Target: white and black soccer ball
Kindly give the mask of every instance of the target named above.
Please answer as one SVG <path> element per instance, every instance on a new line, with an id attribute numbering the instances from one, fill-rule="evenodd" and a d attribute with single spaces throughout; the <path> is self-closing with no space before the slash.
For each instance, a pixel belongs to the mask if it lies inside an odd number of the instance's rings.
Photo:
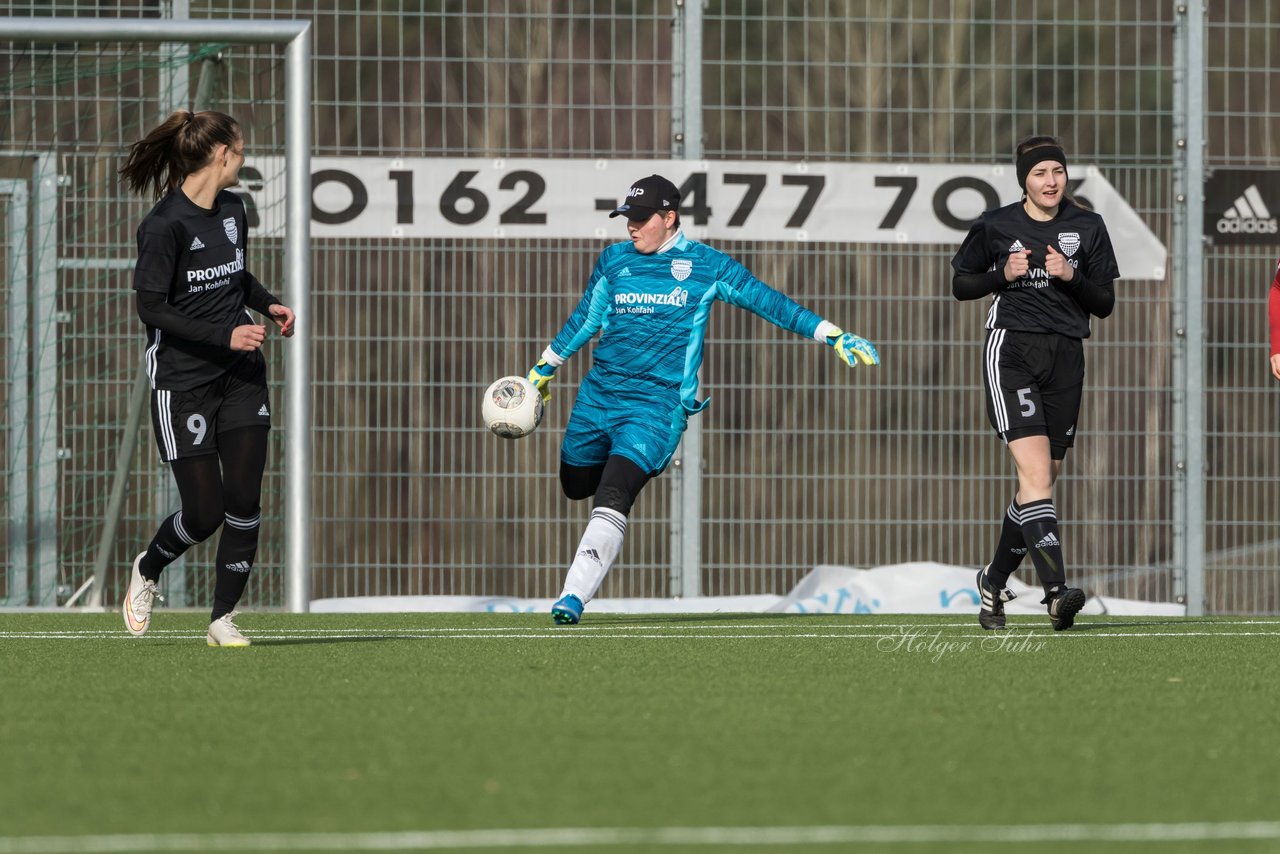
<path id="1" fill-rule="evenodd" d="M 541 393 L 523 376 L 506 376 L 492 383 L 485 392 L 482 407 L 482 416 L 487 427 L 500 437 L 511 439 L 523 437 L 533 432 L 541 424 L 544 408 Z"/>

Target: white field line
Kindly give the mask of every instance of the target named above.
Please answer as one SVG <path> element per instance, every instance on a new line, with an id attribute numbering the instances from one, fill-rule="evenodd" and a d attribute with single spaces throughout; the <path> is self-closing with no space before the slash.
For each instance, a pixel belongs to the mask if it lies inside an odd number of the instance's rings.
<path id="1" fill-rule="evenodd" d="M 472 628 L 433 630 L 383 630 L 355 628 L 327 631 L 321 634 L 291 630 L 248 630 L 250 639 L 264 641 L 387 640 L 502 640 L 511 639 L 534 640 L 652 639 L 661 640 L 749 640 L 782 641 L 798 639 L 897 640 L 921 643 L 930 639 L 1004 641 L 1006 645 L 1029 638 L 1039 641 L 1052 637 L 1057 642 L 1079 642 L 1084 638 L 1127 638 L 1280 637 L 1280 625 L 1273 631 L 1170 631 L 1166 632 L 1100 631 L 1054 632 L 1047 627 L 1020 630 L 1016 627 L 1002 633 L 982 632 L 952 633 L 930 632 L 935 626 L 921 626 L 917 632 L 871 631 L 868 626 L 847 630 L 831 629 L 807 632 L 781 631 L 779 626 L 769 627 L 775 631 L 747 633 L 703 633 L 696 628 L 674 625 L 669 632 L 657 626 L 634 631 L 613 631 L 606 629 L 588 632 L 576 628 L 514 629 L 483 631 Z M 147 643 L 121 630 L 92 630 L 88 631 L 0 631 L 0 640 L 115 640 Z M 180 630 L 153 631 L 147 634 L 160 640 L 189 640 L 203 638 L 205 633 Z"/>
<path id="2" fill-rule="evenodd" d="M 752 847 L 793 845 L 978 844 L 1001 843 L 1021 844 L 1068 842 L 1194 842 L 1236 840 L 1280 840 L 1280 821 L 1119 824 L 963 825 L 917 825 L 772 827 L 563 828 L 426 831 L 370 833 L 154 834 L 0 837 L 0 854 L 109 854 L 121 852 L 260 851 L 376 851 L 457 850 L 476 848 L 519 849 L 553 847 L 645 847 L 714 845 Z"/>
<path id="3" fill-rule="evenodd" d="M 695 625 L 682 625 L 689 621 L 673 616 L 671 622 L 640 625 L 615 624 L 608 622 L 593 625 L 581 624 L 570 627 L 545 626 L 546 630 L 553 632 L 594 632 L 659 631 L 664 629 L 708 631 L 729 630 L 783 630 L 801 625 L 813 616 L 830 617 L 836 615 L 788 615 L 789 619 L 763 623 L 738 623 Z M 377 634 L 420 633 L 451 633 L 463 630 L 476 633 L 491 632 L 497 633 L 524 630 L 542 630 L 534 627 L 501 626 L 437 627 L 407 625 L 395 627 L 288 627 L 288 631 L 303 634 L 346 634 L 357 632 Z M 1280 630 L 1280 618 L 1252 620 L 1225 620 L 1215 623 L 1196 618 L 1160 617 L 1132 617 L 1134 626 L 1181 623 L 1207 628 L 1219 625 L 1224 629 L 1246 626 L 1270 626 Z M 869 623 L 860 621 L 843 625 L 821 623 L 819 628 L 833 630 L 973 628 L 974 621 L 970 618 L 945 622 L 913 623 Z M 115 629 L 86 629 L 82 630 L 32 630 L 49 635 L 65 634 L 78 635 L 89 633 L 114 634 Z M 190 630 L 151 628 L 149 635 L 175 634 L 188 635 Z M 1105 615 L 1093 615 L 1104 618 L 1100 623 L 1122 627 L 1124 623 L 1107 623 Z M 1011 615 L 1017 618 L 1035 619 L 1036 615 Z M 1027 628 L 1047 628 L 1047 624 L 1036 626 L 1028 623 Z M 1020 623 L 1011 628 L 1023 628 Z M 0 630 L 0 636 L 9 633 Z"/>
<path id="4" fill-rule="evenodd" d="M 486 633 L 503 634 L 521 631 L 544 631 L 551 634 L 566 633 L 609 633 L 678 631 L 727 631 L 766 630 L 781 633 L 803 624 L 805 616 L 792 614 L 792 619 L 763 623 L 684 625 L 686 621 L 675 619 L 670 623 L 647 625 L 582 624 L 571 627 L 469 626 L 464 628 L 416 626 L 388 627 L 289 627 L 283 630 L 296 635 L 349 635 L 357 632 L 362 636 L 452 634 L 464 631 L 476 635 Z M 973 629 L 973 619 L 928 623 L 858 623 L 846 625 L 819 624 L 818 628 L 827 631 L 859 631 L 903 629 Z M 120 634 L 114 629 L 46 630 L 34 629 L 18 631 L 0 631 L 0 636 L 109 636 Z M 1271 626 L 1280 632 L 1280 619 L 1260 620 L 1230 620 L 1215 624 L 1192 618 L 1185 623 L 1209 630 L 1201 634 L 1218 634 L 1211 627 L 1219 624 L 1224 630 L 1244 626 Z M 1177 620 L 1186 618 L 1136 617 L 1133 625 L 1151 625 L 1153 621 L 1172 625 Z M 191 630 L 152 628 L 147 635 L 191 636 Z M 1014 624 L 1009 630 L 1048 630 L 1048 625 Z M 1106 623 L 1122 629 L 1123 623 Z M 1013 615 L 1032 618 L 1036 615 Z M 1085 632 L 1068 632 L 1069 636 Z M 1090 625 L 1086 619 L 1081 625 Z"/>

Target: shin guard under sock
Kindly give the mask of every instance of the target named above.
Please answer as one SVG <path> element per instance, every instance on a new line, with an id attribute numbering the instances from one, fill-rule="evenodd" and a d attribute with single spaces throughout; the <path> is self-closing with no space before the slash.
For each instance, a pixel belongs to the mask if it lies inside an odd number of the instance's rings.
<path id="1" fill-rule="evenodd" d="M 249 518 L 226 515 L 216 555 L 216 577 L 211 622 L 234 610 L 243 594 L 256 556 L 260 526 L 260 511 Z"/>
<path id="2" fill-rule="evenodd" d="M 572 594 L 585 604 L 594 596 L 607 573 L 618 556 L 627 525 L 627 517 L 617 511 L 603 507 L 597 507 L 593 511 L 567 575 L 562 594 Z"/>
<path id="3" fill-rule="evenodd" d="M 1056 512 L 1051 498 L 1022 504 L 1021 511 L 1023 538 L 1047 597 L 1053 588 L 1065 586 L 1065 568 Z"/>
<path id="4" fill-rule="evenodd" d="M 1016 572 L 1027 553 L 1027 547 L 1022 533 L 1021 508 L 1015 499 L 1008 507 L 1003 519 L 999 542 L 987 570 L 987 582 L 997 590 L 1006 587 L 1010 576 Z"/>
<path id="5" fill-rule="evenodd" d="M 187 550 L 199 541 L 186 530 L 182 522 L 182 512 L 178 511 L 164 520 L 154 536 L 139 564 L 139 572 L 145 580 L 157 581 L 165 567 L 176 560 Z"/>

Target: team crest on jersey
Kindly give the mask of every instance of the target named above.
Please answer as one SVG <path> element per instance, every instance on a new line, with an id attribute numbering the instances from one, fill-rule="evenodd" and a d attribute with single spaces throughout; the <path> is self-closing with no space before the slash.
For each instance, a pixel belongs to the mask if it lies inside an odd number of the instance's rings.
<path id="1" fill-rule="evenodd" d="M 684 281 L 691 275 L 693 263 L 687 259 L 674 259 L 671 264 L 671 273 L 677 281 Z"/>
<path id="2" fill-rule="evenodd" d="M 238 243 L 238 229 L 234 217 L 229 217 L 223 220 L 224 230 L 229 240 L 233 245 Z"/>
<path id="3" fill-rule="evenodd" d="M 1078 233 L 1071 232 L 1069 233 L 1059 233 L 1058 238 L 1059 245 L 1063 254 L 1067 257 L 1072 257 L 1078 251 L 1081 241 Z"/>

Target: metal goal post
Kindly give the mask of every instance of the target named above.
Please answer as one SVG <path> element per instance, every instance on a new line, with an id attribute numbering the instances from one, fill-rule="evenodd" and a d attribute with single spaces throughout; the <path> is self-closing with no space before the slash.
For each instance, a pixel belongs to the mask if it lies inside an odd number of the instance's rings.
<path id="1" fill-rule="evenodd" d="M 311 22 L 294 20 L 268 20 L 117 19 L 10 17 L 0 20 L 0 39 L 11 42 L 103 43 L 128 42 L 167 43 L 202 42 L 285 45 L 285 86 L 286 236 L 284 240 L 284 288 L 300 317 L 285 366 L 286 429 L 289 436 L 285 454 L 285 605 L 289 612 L 307 612 L 310 599 L 311 448 L 309 307 L 311 303 L 310 282 L 310 220 Z"/>

